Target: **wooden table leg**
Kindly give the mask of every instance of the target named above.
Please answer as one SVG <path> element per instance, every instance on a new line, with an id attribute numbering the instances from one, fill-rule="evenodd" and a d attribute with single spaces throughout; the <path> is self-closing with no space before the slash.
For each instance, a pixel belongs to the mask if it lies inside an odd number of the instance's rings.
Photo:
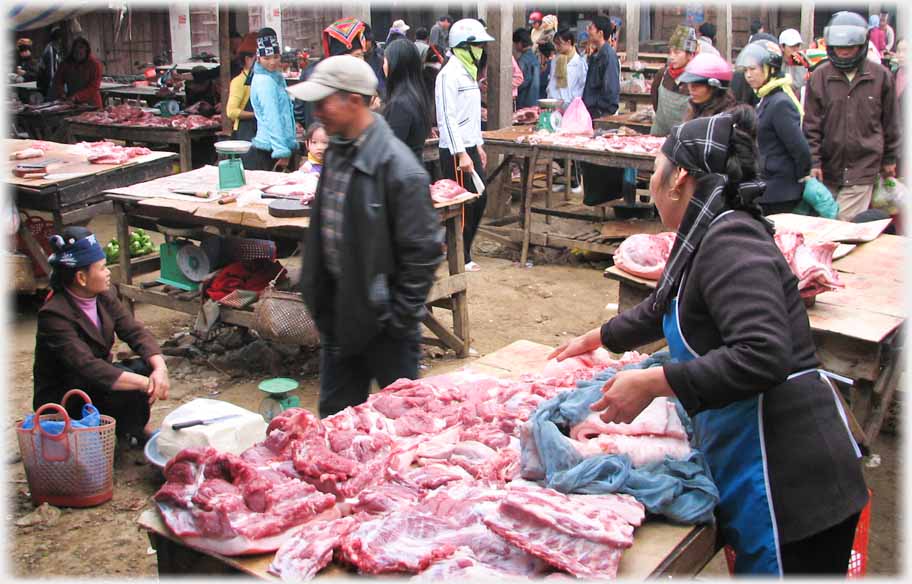
<path id="1" fill-rule="evenodd" d="M 571 172 L 571 162 L 569 158 L 564 161 L 564 172 L 565 180 L 564 197 L 564 201 L 569 201 L 571 192 L 572 177 Z M 573 172 L 576 171 L 574 167 Z"/>
<path id="2" fill-rule="evenodd" d="M 125 203 L 119 201 L 115 201 L 114 206 L 117 225 L 118 241 L 120 245 L 119 259 L 121 283 L 126 284 L 132 284 L 132 269 L 129 243 L 129 225 Z M 121 299 L 127 309 L 134 314 L 134 304 L 132 300 L 121 295 Z"/>
<path id="3" fill-rule="evenodd" d="M 553 184 L 553 159 L 549 157 L 546 161 L 546 177 L 545 208 L 550 210 L 551 206 L 551 196 Z M 551 219 L 551 215 L 545 215 L 545 223 L 550 225 Z"/>
<path id="4" fill-rule="evenodd" d="M 887 356 L 887 362 L 873 386 L 873 407 L 869 417 L 865 422 L 865 435 L 870 446 L 878 436 L 891 404 L 898 384 L 901 371 L 898 361 L 899 353 L 889 349 Z"/>
<path id="5" fill-rule="evenodd" d="M 63 222 L 62 216 L 59 210 L 52 211 L 52 216 L 55 230 L 57 234 L 62 234 L 63 230 L 65 226 Z"/>
<path id="6" fill-rule="evenodd" d="M 48 261 L 48 257 L 44 250 L 28 229 L 23 222 L 19 222 L 18 235 L 25 244 L 29 254 L 49 276 L 51 272 L 51 268 Z"/>
<path id="7" fill-rule="evenodd" d="M 463 237 L 464 219 L 464 213 L 460 212 L 454 217 L 446 221 L 447 255 L 448 269 L 450 276 L 465 273 L 464 241 Z M 470 347 L 470 335 L 467 296 L 467 291 L 463 290 L 454 294 L 452 298 L 452 311 L 454 334 L 461 342 L 461 347 L 456 351 L 458 356 L 463 357 L 468 355 Z"/>
<path id="8" fill-rule="evenodd" d="M 524 204 L 522 215 L 523 219 L 523 238 L 520 262 L 520 266 L 524 268 L 527 264 L 528 252 L 531 237 L 532 225 L 532 219 L 531 214 L 534 171 L 538 158 L 538 148 L 534 147 L 530 156 L 529 168 L 523 188 L 522 197 Z"/>
<path id="9" fill-rule="evenodd" d="M 188 132 L 183 132 L 180 140 L 179 147 L 180 156 L 181 172 L 187 172 L 192 170 L 192 143 Z"/>

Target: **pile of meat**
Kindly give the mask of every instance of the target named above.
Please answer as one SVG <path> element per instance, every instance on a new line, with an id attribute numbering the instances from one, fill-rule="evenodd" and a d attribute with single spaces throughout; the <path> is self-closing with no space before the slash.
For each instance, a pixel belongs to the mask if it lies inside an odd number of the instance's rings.
<path id="1" fill-rule="evenodd" d="M 775 234 L 775 242 L 786 259 L 792 271 L 799 280 L 798 287 L 802 298 L 812 298 L 821 293 L 844 287 L 832 265 L 834 252 L 839 244 L 828 241 L 805 243 L 803 234 L 796 232 L 781 231 Z"/>
<path id="2" fill-rule="evenodd" d="M 533 106 L 519 109 L 514 112 L 512 118 L 512 125 L 520 125 L 537 124 L 540 114 L 540 108 L 537 106 Z"/>
<path id="3" fill-rule="evenodd" d="M 76 104 L 63 100 L 55 100 L 35 105 L 25 105 L 22 110 L 39 113 L 50 113 L 83 109 L 90 106 Z"/>
<path id="4" fill-rule="evenodd" d="M 80 142 L 74 146 L 79 149 L 85 154 L 88 161 L 93 164 L 123 164 L 134 158 L 140 157 L 151 153 L 150 149 L 143 147 L 125 147 L 111 142 L 103 141 L 97 142 Z"/>
<path id="5" fill-rule="evenodd" d="M 638 134 L 634 135 L 625 135 L 607 134 L 602 136 L 592 137 L 538 131 L 531 134 L 520 136 L 516 142 L 533 145 L 540 144 L 598 151 L 609 151 L 627 154 L 655 156 L 659 151 L 666 138 L 662 137 Z"/>
<path id="6" fill-rule="evenodd" d="M 442 179 L 435 182 L 430 185 L 430 192 L 432 200 L 436 203 L 447 203 L 455 200 L 465 195 L 469 191 L 451 179 Z"/>
<path id="7" fill-rule="evenodd" d="M 46 151 L 51 150 L 53 147 L 52 143 L 36 140 L 31 142 L 28 147 L 18 151 L 10 153 L 9 158 L 11 160 L 22 160 L 43 157 Z"/>
<path id="8" fill-rule="evenodd" d="M 186 129 L 190 130 L 199 128 L 218 127 L 221 123 L 219 114 L 210 118 L 198 115 L 177 116 L 169 118 L 162 117 L 142 108 L 124 104 L 116 106 L 109 107 L 102 111 L 96 111 L 88 112 L 69 118 L 74 121 L 104 125 L 133 126 Z"/>
<path id="9" fill-rule="evenodd" d="M 284 179 L 280 182 L 263 189 L 263 192 L 278 197 L 298 200 L 305 204 L 312 202 L 315 196 L 319 179 L 319 173 L 313 172 L 307 172 L 299 170 L 294 172 L 287 174 Z"/>
<path id="10" fill-rule="evenodd" d="M 510 380 L 464 371 L 417 380 L 399 380 L 360 405 L 321 420 L 304 409 L 288 409 L 270 422 L 266 440 L 236 457 L 209 449 L 186 449 L 165 466 L 166 483 L 154 497 L 168 527 L 195 547 L 229 556 L 278 550 L 269 570 L 288 581 L 308 580 L 334 559 L 367 574 L 418 573 L 426 581 L 475 576 L 529 576 L 559 571 L 586 578 L 615 578 L 622 551 L 632 545 L 634 529 L 644 521 L 644 506 L 627 495 L 565 495 L 520 478 L 520 429 L 540 404 L 603 369 L 638 362 L 645 356 L 630 352 L 617 361 L 601 350 L 582 357 L 551 363 L 541 373 Z M 580 442 L 596 444 L 603 452 L 623 450 L 627 445 L 599 438 L 599 421 L 588 421 L 573 428 Z M 648 431 L 672 433 L 676 430 L 654 420 Z"/>
<path id="11" fill-rule="evenodd" d="M 802 298 L 811 298 L 824 292 L 844 287 L 832 265 L 834 252 L 839 244 L 827 241 L 806 243 L 801 233 L 785 231 L 781 231 L 775 234 L 775 242 L 787 261 L 792 271 L 798 279 L 798 288 Z M 639 234 L 628 237 L 619 247 L 614 255 L 614 263 L 620 269 L 635 276 L 652 280 L 659 280 L 670 254 L 675 240 L 675 233 L 667 232 L 655 235 Z"/>
<path id="12" fill-rule="evenodd" d="M 670 255 L 676 236 L 675 232 L 665 232 L 656 235 L 638 234 L 629 237 L 622 242 L 614 254 L 614 263 L 619 269 L 639 277 L 652 280 L 658 280 L 664 270 L 666 262 Z"/>

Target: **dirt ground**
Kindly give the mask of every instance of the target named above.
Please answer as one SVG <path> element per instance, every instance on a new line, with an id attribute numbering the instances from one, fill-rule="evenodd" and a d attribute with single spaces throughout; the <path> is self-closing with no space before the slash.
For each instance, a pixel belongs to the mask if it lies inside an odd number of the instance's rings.
<path id="1" fill-rule="evenodd" d="M 14 423 L 31 410 L 36 302 L 19 299 L 10 315 L 9 417 L 6 421 L 8 503 L 7 526 L 12 536 L 9 563 L 12 576 L 35 578 L 58 576 L 156 577 L 156 557 L 145 534 L 134 522 L 163 481 L 159 469 L 146 463 L 140 451 L 119 452 L 115 461 L 115 490 L 113 500 L 93 509 L 62 509 L 56 522 L 17 526 L 34 508 L 28 496 L 28 487 L 14 435 Z M 422 363 L 423 376 L 461 367 L 516 340 L 523 339 L 553 345 L 593 327 L 615 314 L 618 284 L 603 277 L 600 267 L 584 263 L 573 265 L 539 265 L 527 270 L 510 260 L 476 254 L 483 271 L 469 274 L 469 307 L 473 355 L 466 359 L 457 359 L 451 354 L 427 357 Z M 868 575 L 897 575 L 905 536 L 900 531 L 900 438 L 894 435 L 882 434 L 872 450 L 880 457 L 880 466 L 864 469 L 874 495 L 868 566 Z M 172 398 L 153 405 L 153 422 L 158 424 L 170 410 L 199 396 L 222 399 L 256 411 L 262 394 L 255 387 L 269 373 L 233 377 L 209 367 L 178 361 L 172 367 Z M 137 313 L 161 341 L 189 325 L 189 317 L 155 307 L 140 306 Z M 300 378 L 302 406 L 316 410 L 317 375 Z M 704 578 L 726 574 L 720 553 L 703 573 Z M 108 221 L 93 226 L 106 242 L 114 228 Z"/>

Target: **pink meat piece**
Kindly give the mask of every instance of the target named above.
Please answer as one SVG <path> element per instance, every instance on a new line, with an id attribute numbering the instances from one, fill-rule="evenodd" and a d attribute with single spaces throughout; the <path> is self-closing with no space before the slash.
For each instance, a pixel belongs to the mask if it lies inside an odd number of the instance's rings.
<path id="1" fill-rule="evenodd" d="M 468 191 L 456 182 L 449 179 L 441 179 L 430 185 L 431 199 L 436 202 L 448 202 L 459 197 Z"/>
<path id="2" fill-rule="evenodd" d="M 798 280 L 798 288 L 803 298 L 812 297 L 823 292 L 844 287 L 832 265 L 833 255 L 839 244 L 833 242 L 817 242 L 809 243 L 805 242 L 803 234 L 797 232 L 781 231 L 775 234 L 774 239 L 777 246 L 783 254 L 790 268 Z"/>
<path id="3" fill-rule="evenodd" d="M 423 489 L 435 489 L 443 485 L 456 481 L 473 481 L 474 477 L 466 471 L 460 467 L 441 463 L 433 463 L 417 468 L 409 470 L 401 475 L 399 480 L 405 484 L 414 486 Z"/>
<path id="4" fill-rule="evenodd" d="M 621 243 L 614 255 L 614 263 L 620 269 L 633 275 L 652 280 L 658 280 L 661 276 L 674 244 L 676 233 L 666 232 L 655 235 L 641 234 L 632 235 Z"/>
<path id="5" fill-rule="evenodd" d="M 30 143 L 29 148 L 39 149 L 43 151 L 48 151 L 54 149 L 55 144 L 46 141 L 38 140 L 34 140 Z"/>
<path id="6" fill-rule="evenodd" d="M 408 510 L 393 512 L 375 519 L 364 521 L 355 529 L 343 537 L 340 546 L 340 555 L 343 560 L 359 568 L 360 572 L 372 574 L 403 572 L 418 573 L 436 561 L 450 556 L 458 549 L 457 545 L 435 541 L 459 529 L 458 525 L 444 517 L 437 517 Z"/>
<path id="7" fill-rule="evenodd" d="M 445 425 L 444 420 L 433 417 L 424 410 L 413 409 L 395 420 L 394 425 L 395 434 L 398 436 L 407 436 L 423 434 L 432 434 L 444 429 Z"/>
<path id="8" fill-rule="evenodd" d="M 618 434 L 602 434 L 590 440 L 578 441 L 573 444 L 583 456 L 591 456 L 595 453 L 616 454 L 625 454 L 629 456 L 634 467 L 638 467 L 657 462 L 661 462 L 667 457 L 678 460 L 685 459 L 691 454 L 691 448 L 687 440 L 662 436 L 633 436 Z"/>
<path id="9" fill-rule="evenodd" d="M 352 515 L 330 521 L 312 522 L 297 531 L 282 544 L 269 567 L 269 572 L 281 577 L 283 580 L 297 582 L 310 580 L 332 560 L 334 549 L 338 547 L 343 537 L 356 528 L 360 519 Z"/>
<path id="10" fill-rule="evenodd" d="M 398 483 L 383 483 L 363 490 L 358 496 L 356 501 L 352 507 L 353 511 L 376 515 L 391 512 L 401 508 L 410 507 L 417 503 L 425 496 L 426 492 L 419 488 Z"/>
<path id="11" fill-rule="evenodd" d="M 687 440 L 687 434 L 678 414 L 674 403 L 663 397 L 654 399 L 630 424 L 618 423 L 605 423 L 600 418 L 600 412 L 593 412 L 584 420 L 571 428 L 570 437 L 575 440 L 587 440 L 603 434 L 621 434 L 631 436 L 641 436 L 646 435 L 663 436 Z"/>
<path id="12" fill-rule="evenodd" d="M 23 160 L 33 158 L 37 158 L 44 157 L 44 150 L 38 148 L 31 147 L 12 153 L 8 156 L 10 160 Z"/>
<path id="13" fill-rule="evenodd" d="M 243 555 L 276 550 L 294 529 L 318 517 L 338 516 L 334 497 L 316 491 L 311 485 L 269 469 L 255 466 L 237 456 L 217 453 L 212 449 L 187 449 L 174 456 L 165 469 L 166 482 L 153 498 L 169 528 L 191 546 L 225 555 Z"/>
<path id="14" fill-rule="evenodd" d="M 633 526 L 637 527 L 641 525 L 645 519 L 645 507 L 631 495 L 625 494 L 600 494 L 596 495 L 582 494 L 569 494 L 568 497 L 573 501 L 600 508 L 609 509 Z"/>

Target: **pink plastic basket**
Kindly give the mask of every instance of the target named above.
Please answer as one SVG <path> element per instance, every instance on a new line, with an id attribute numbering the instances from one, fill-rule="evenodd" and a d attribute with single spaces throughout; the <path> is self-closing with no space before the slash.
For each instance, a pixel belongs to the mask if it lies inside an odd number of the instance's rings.
<path id="1" fill-rule="evenodd" d="M 16 428 L 20 451 L 25 469 L 32 500 L 36 505 L 46 502 L 54 506 L 85 507 L 98 505 L 111 499 L 113 495 L 113 460 L 115 444 L 115 419 L 101 414 L 101 424 L 96 427 L 78 428 L 72 427 L 65 406 L 68 399 L 75 395 L 91 404 L 89 396 L 80 390 L 72 390 L 63 395 L 62 404 L 45 404 L 36 411 L 33 427 L 28 429 L 22 427 L 24 421 L 18 423 Z M 41 426 L 40 421 L 64 421 L 64 431 L 56 435 L 48 433 Z"/>

